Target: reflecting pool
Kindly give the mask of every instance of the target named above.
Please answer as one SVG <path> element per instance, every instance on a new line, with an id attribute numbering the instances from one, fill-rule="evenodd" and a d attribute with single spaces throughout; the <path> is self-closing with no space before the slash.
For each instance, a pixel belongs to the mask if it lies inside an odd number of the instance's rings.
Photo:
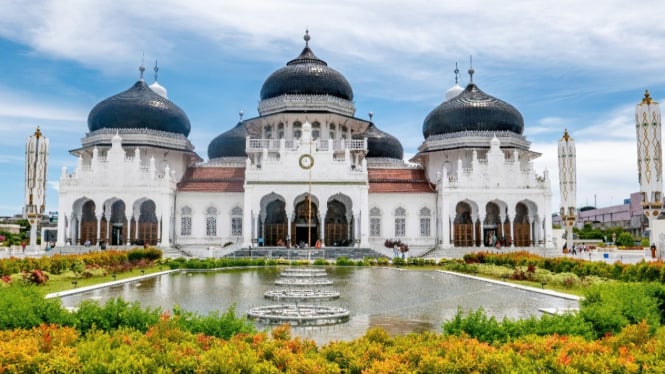
<path id="1" fill-rule="evenodd" d="M 442 323 L 454 316 L 458 308 L 468 311 L 483 308 L 488 314 L 501 319 L 505 316 L 512 318 L 521 318 L 540 314 L 539 308 L 577 308 L 579 302 L 491 283 L 461 277 L 436 271 L 408 270 L 392 268 L 354 267 L 333 267 L 326 267 L 329 279 L 334 282 L 330 288 L 340 292 L 340 298 L 320 304 L 341 306 L 350 310 L 350 321 L 343 324 L 323 327 L 293 327 L 293 335 L 311 338 L 319 344 L 334 340 L 349 340 L 363 335 L 369 327 L 382 327 L 392 335 L 430 330 L 440 332 Z M 102 303 L 111 298 L 120 297 L 128 301 L 139 301 L 142 305 L 170 310 L 176 305 L 188 310 L 206 314 L 210 311 L 225 312 L 234 304 L 238 315 L 244 315 L 252 306 L 276 304 L 263 296 L 266 291 L 281 288 L 274 284 L 284 268 L 268 267 L 264 268 L 222 270 L 217 272 L 187 272 L 174 273 L 64 297 L 62 301 L 65 306 L 74 307 L 84 300 L 94 299 Z"/>

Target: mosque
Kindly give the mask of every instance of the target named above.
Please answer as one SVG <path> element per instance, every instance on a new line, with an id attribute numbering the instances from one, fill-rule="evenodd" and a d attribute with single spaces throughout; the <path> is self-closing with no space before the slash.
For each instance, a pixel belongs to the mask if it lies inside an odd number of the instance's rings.
<path id="1" fill-rule="evenodd" d="M 536 173 L 531 160 L 539 157 L 523 134 L 524 122 L 517 108 L 482 91 L 473 80 L 473 69 L 469 69 L 470 83 L 464 88 L 456 84 L 446 92 L 445 100 L 423 119 L 423 141 L 414 157 L 405 161 L 401 142 L 372 121 L 356 117 L 353 88 L 346 78 L 313 53 L 307 32 L 303 52 L 269 75 L 261 88 L 257 116 L 244 119 L 208 143 L 207 160 L 196 153 L 188 138 L 192 126 L 185 112 L 168 98 L 166 89 L 156 81 L 148 86 L 143 77 L 127 90 L 101 101 L 89 112 L 87 132 L 78 147 L 69 152 L 79 159 L 75 170 L 61 169 L 59 196 L 58 244 L 122 245 L 144 243 L 166 247 L 189 248 L 232 245 L 236 248 L 294 245 L 333 247 L 354 246 L 386 252 L 385 241 L 398 240 L 408 245 L 413 256 L 438 248 L 452 249 L 501 245 L 519 247 L 552 247 L 551 192 L 548 172 Z"/>

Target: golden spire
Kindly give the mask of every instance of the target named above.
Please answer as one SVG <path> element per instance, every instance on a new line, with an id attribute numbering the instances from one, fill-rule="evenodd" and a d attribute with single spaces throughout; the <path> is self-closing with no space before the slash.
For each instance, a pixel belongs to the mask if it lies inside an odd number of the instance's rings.
<path id="1" fill-rule="evenodd" d="M 653 101 L 655 103 L 650 96 L 650 95 L 648 91 L 649 90 L 645 90 L 644 98 L 643 98 L 641 103 L 644 104 L 650 105 Z"/>
<path id="2" fill-rule="evenodd" d="M 40 130 L 39 125 L 36 130 L 34 135 L 36 138 L 40 138 L 42 135 L 42 134 Z"/>
<path id="3" fill-rule="evenodd" d="M 572 139 L 569 134 L 566 128 L 564 131 L 563 139 L 567 142 Z"/>

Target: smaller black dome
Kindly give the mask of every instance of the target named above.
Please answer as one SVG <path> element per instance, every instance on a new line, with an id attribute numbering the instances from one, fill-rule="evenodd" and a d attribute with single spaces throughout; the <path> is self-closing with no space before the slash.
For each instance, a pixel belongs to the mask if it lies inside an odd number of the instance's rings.
<path id="1" fill-rule="evenodd" d="M 355 136 L 357 138 L 361 138 L 366 137 L 368 150 L 366 157 L 371 158 L 382 158 L 403 159 L 403 147 L 397 138 L 377 128 L 371 121 L 367 129 L 363 134 Z"/>
<path id="2" fill-rule="evenodd" d="M 246 137 L 248 134 L 247 130 L 243 122 L 239 122 L 235 127 L 221 134 L 211 141 L 208 148 L 208 158 L 213 159 L 223 157 L 247 157 L 245 148 L 246 142 Z"/>
<path id="3" fill-rule="evenodd" d="M 423 123 L 423 134 L 425 138 L 432 135 L 452 133 L 469 130 L 492 131 L 509 131 L 519 134 L 523 133 L 524 125 L 522 115 L 511 105 L 501 100 L 486 94 L 477 87 L 474 83 L 470 83 L 463 91 L 453 98 L 442 103 L 428 114 Z"/>
<path id="4" fill-rule="evenodd" d="M 322 95 L 330 95 L 351 101 L 353 98 L 353 91 L 347 79 L 340 73 L 329 67 L 326 62 L 316 57 L 307 44 L 298 57 L 288 62 L 286 66 L 274 72 L 267 78 L 262 87 L 260 95 L 261 100 L 265 100 L 287 94 Z M 304 40 L 309 41 L 309 36 L 307 33 Z"/>
<path id="5" fill-rule="evenodd" d="M 117 129 L 142 128 L 182 134 L 187 137 L 191 129 L 190 121 L 184 111 L 171 101 L 154 92 L 143 80 L 139 80 L 128 90 L 103 100 L 94 107 L 89 114 L 88 121 L 88 127 L 91 132 L 103 128 Z"/>

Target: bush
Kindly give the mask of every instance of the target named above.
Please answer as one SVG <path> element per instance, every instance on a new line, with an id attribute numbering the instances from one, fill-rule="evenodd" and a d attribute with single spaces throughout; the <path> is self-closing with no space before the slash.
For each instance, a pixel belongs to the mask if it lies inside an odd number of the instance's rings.
<path id="1" fill-rule="evenodd" d="M 592 324 L 597 337 L 601 337 L 607 334 L 615 334 L 621 331 L 626 326 L 644 321 L 653 329 L 661 325 L 665 318 L 665 286 L 655 283 L 607 283 L 590 287 L 586 292 L 584 298 L 580 303 L 581 308 L 580 315 L 587 321 Z"/>
<path id="2" fill-rule="evenodd" d="M 60 299 L 45 299 L 39 293 L 34 286 L 25 286 L 15 285 L 13 286 L 0 288 L 0 326 L 0 330 L 8 330 L 21 328 L 26 329 L 36 327 L 44 323 L 51 323 L 63 325 L 71 325 L 73 321 L 72 316 L 62 306 Z"/>
<path id="3" fill-rule="evenodd" d="M 144 332 L 158 321 L 161 311 L 158 309 L 143 308 L 139 302 L 130 303 L 120 298 L 115 298 L 106 302 L 103 306 L 95 301 L 89 300 L 83 301 L 74 315 L 75 321 L 75 327 L 84 334 L 93 329 L 98 329 L 106 331 L 123 327 L 129 327 Z"/>
<path id="4" fill-rule="evenodd" d="M 635 242 L 631 234 L 627 232 L 623 232 L 617 237 L 616 244 L 620 245 L 618 246 L 630 247 L 634 246 L 634 242 Z"/>
<path id="5" fill-rule="evenodd" d="M 204 334 L 208 336 L 213 336 L 221 338 L 228 339 L 239 333 L 252 333 L 256 332 L 255 325 L 245 318 L 237 317 L 235 311 L 235 305 L 233 305 L 225 313 L 221 314 L 217 311 L 211 312 L 206 316 L 202 316 L 197 313 L 185 311 L 176 306 L 173 311 L 177 326 L 186 331 L 197 334 Z"/>

